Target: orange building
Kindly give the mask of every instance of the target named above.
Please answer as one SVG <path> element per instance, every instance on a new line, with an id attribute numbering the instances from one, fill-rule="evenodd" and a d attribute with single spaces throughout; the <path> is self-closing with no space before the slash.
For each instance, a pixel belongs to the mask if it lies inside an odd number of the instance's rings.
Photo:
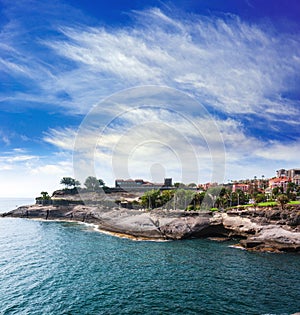
<path id="1" fill-rule="evenodd" d="M 232 192 L 237 192 L 235 191 L 240 190 L 244 192 L 248 192 L 249 190 L 250 185 L 249 184 L 237 183 L 238 184 L 233 184 L 232 188 Z"/>
<path id="2" fill-rule="evenodd" d="M 286 176 L 281 176 L 283 177 L 278 177 L 270 179 L 269 182 L 269 188 L 274 189 L 272 188 L 278 187 L 282 187 L 284 192 L 286 191 L 287 187 L 289 182 L 291 182 L 291 178 Z"/>

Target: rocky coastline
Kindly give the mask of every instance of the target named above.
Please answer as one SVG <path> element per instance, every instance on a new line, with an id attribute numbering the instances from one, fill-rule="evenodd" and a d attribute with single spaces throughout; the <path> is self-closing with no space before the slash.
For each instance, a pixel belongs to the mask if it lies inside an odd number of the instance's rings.
<path id="1" fill-rule="evenodd" d="M 244 209 L 232 209 L 225 212 L 193 212 L 157 209 L 151 211 L 127 209 L 116 207 L 107 207 L 99 205 L 88 206 L 75 204 L 77 205 L 37 205 L 23 206 L 9 212 L 2 214 L 2 217 L 13 217 L 33 219 L 73 221 L 83 222 L 95 224 L 99 230 L 111 233 L 115 235 L 128 237 L 133 239 L 156 240 L 176 240 L 205 237 L 221 241 L 236 239 L 239 247 L 252 251 L 285 252 L 300 252 L 300 205 L 291 206 L 287 209 L 272 208 L 264 207 L 260 208 L 248 207 Z"/>

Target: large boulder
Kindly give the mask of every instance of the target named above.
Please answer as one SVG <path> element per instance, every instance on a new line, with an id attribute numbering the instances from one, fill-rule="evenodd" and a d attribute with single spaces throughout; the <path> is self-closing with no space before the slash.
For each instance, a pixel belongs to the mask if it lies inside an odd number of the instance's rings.
<path id="1" fill-rule="evenodd" d="M 270 225 L 268 226 L 264 226 L 256 235 L 249 237 L 245 240 L 241 240 L 241 244 L 246 248 L 250 249 L 249 248 L 257 250 L 266 251 L 283 251 L 300 252 L 300 233 L 288 230 L 280 226 L 276 225 Z"/>

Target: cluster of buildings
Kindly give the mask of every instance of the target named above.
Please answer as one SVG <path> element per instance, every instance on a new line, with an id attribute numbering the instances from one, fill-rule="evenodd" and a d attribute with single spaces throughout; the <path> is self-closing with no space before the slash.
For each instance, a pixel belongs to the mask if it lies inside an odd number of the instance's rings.
<path id="1" fill-rule="evenodd" d="M 251 180 L 242 180 L 225 185 L 229 187 L 233 192 L 240 190 L 246 193 L 253 193 L 253 191 L 259 191 L 267 193 L 272 193 L 272 190 L 276 187 L 280 187 L 285 193 L 289 183 L 293 183 L 300 186 L 300 169 L 288 169 L 290 170 L 282 169 L 276 171 L 276 177 L 269 179 L 265 179 L 263 175 L 261 179 L 255 178 Z M 168 189 L 174 189 L 172 182 L 172 178 L 165 178 L 163 183 L 152 183 L 148 181 L 144 181 L 143 179 L 125 179 L 115 179 L 115 190 L 130 191 L 145 191 L 155 189 L 165 190 Z M 204 184 L 200 184 L 195 187 L 189 187 L 189 189 L 204 191 L 212 187 L 218 186 L 218 183 L 206 183 Z"/>
<path id="2" fill-rule="evenodd" d="M 282 189 L 283 192 L 286 192 L 289 183 L 293 183 L 296 185 L 300 185 L 300 169 L 291 169 L 287 170 L 285 169 L 281 169 L 276 171 L 276 177 L 269 179 L 257 179 L 239 182 L 240 183 L 233 183 L 232 188 L 233 193 L 238 190 L 242 190 L 244 192 L 252 192 L 254 189 L 263 192 L 268 193 L 272 193 L 272 190 L 277 187 Z"/>
<path id="3" fill-rule="evenodd" d="M 143 179 L 134 179 L 136 180 L 130 179 L 125 179 L 127 180 L 121 179 L 116 179 L 115 182 L 115 188 L 118 189 L 126 191 L 133 191 L 131 190 L 138 191 L 145 191 L 155 189 L 168 189 L 172 188 L 172 178 L 165 178 L 163 183 L 152 183 L 148 181 L 144 181 Z"/>
<path id="4" fill-rule="evenodd" d="M 277 177 L 269 180 L 269 188 L 274 189 L 272 188 L 278 187 L 282 187 L 284 192 L 287 188 L 289 183 L 293 183 L 297 185 L 300 185 L 300 169 L 291 169 L 289 170 L 281 169 L 277 171 Z"/>

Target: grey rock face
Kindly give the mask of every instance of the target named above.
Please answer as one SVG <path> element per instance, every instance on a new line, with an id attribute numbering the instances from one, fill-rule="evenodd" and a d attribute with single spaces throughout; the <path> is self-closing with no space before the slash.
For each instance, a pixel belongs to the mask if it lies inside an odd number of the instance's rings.
<path id="1" fill-rule="evenodd" d="M 300 232 L 299 227 L 300 207 L 295 207 L 287 212 L 275 210 L 269 209 L 248 209 L 245 211 L 235 210 L 225 213 L 205 213 L 201 212 L 193 213 L 181 211 L 156 210 L 150 211 L 132 210 L 121 208 L 109 208 L 98 206 L 75 205 L 71 206 L 48 206 L 34 205 L 32 206 L 25 206 L 4 214 L 2 216 L 30 218 L 36 218 L 48 220 L 71 220 L 87 222 L 96 224 L 99 229 L 110 232 L 137 238 L 159 240 L 175 240 L 199 237 L 237 237 L 241 238 L 240 245 L 249 250 L 270 251 L 289 251 L 300 252 Z"/>

